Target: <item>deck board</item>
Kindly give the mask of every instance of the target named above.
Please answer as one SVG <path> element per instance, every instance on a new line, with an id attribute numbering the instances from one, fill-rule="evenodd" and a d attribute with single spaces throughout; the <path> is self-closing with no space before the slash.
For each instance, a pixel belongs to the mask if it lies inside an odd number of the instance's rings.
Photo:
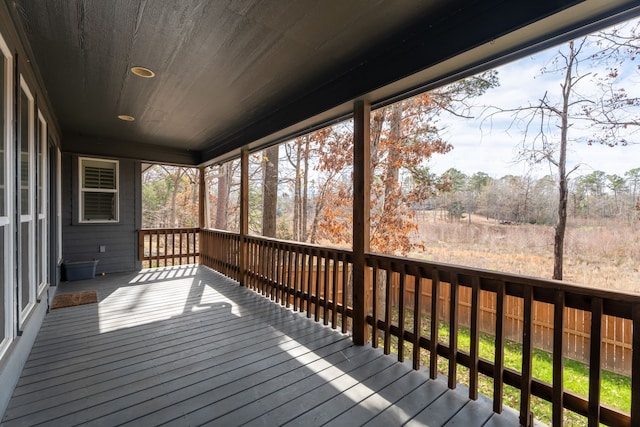
<path id="1" fill-rule="evenodd" d="M 492 414 L 490 400 L 467 401 L 464 392 L 448 389 L 443 380 L 429 380 L 426 371 L 417 371 L 374 348 L 354 346 L 349 337 L 282 307 L 204 267 L 189 266 L 143 271 L 136 274 L 111 275 L 87 281 L 63 283 L 60 292 L 97 289 L 100 303 L 60 309 L 48 313 L 3 419 L 5 426 L 36 425 L 68 426 L 90 424 L 113 425 L 314 426 L 395 425 L 462 425 L 469 427 L 487 425 L 517 425 L 517 415 L 513 411 L 500 415 Z"/>

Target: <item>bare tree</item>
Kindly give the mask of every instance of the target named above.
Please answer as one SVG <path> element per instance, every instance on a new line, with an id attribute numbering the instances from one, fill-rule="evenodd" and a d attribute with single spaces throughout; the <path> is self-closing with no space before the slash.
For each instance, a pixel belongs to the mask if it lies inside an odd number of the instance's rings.
<path id="1" fill-rule="evenodd" d="M 276 237 L 276 224 L 278 192 L 278 176 L 279 154 L 279 144 L 269 148 L 265 149 L 264 154 L 263 183 L 263 189 L 262 212 L 263 216 L 262 223 L 262 235 L 268 237 Z"/>
<path id="2" fill-rule="evenodd" d="M 491 118 L 497 114 L 510 113 L 513 119 L 511 127 L 523 126 L 522 139 L 517 158 L 532 165 L 544 163 L 552 169 L 557 181 L 558 199 L 554 238 L 554 261 L 553 278 L 561 280 L 563 276 L 564 242 L 566 228 L 569 193 L 569 176 L 581 166 L 568 162 L 567 146 L 572 142 L 598 143 L 610 146 L 625 145 L 631 142 L 623 135 L 629 135 L 624 130 L 638 124 L 636 107 L 640 106 L 640 101 L 627 97 L 624 88 L 618 87 L 618 70 L 611 64 L 604 75 L 595 71 L 604 64 L 621 63 L 628 59 L 621 55 L 622 49 L 602 49 L 605 41 L 609 47 L 613 43 L 601 34 L 572 41 L 560 47 L 548 66 L 541 70 L 542 74 L 555 74 L 561 77 L 558 93 L 545 92 L 537 102 L 515 108 L 506 109 L 495 107 L 486 115 Z M 607 38 L 615 38 L 617 33 L 612 31 Z M 591 135 L 585 138 L 586 130 Z"/>

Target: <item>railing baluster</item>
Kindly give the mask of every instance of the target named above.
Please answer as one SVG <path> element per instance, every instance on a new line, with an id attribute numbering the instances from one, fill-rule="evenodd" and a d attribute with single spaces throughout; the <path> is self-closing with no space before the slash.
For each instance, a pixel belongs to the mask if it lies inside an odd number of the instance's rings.
<path id="1" fill-rule="evenodd" d="M 315 250 L 316 254 L 315 258 L 316 260 L 315 283 L 314 291 L 315 291 L 314 319 L 317 323 L 319 321 L 320 311 L 320 272 L 322 260 L 320 250 Z"/>
<path id="2" fill-rule="evenodd" d="M 308 278 L 306 286 L 307 290 L 307 309 L 306 313 L 308 319 L 311 317 L 312 292 L 313 265 L 313 252 L 309 250 L 308 263 Z"/>
<path id="3" fill-rule="evenodd" d="M 324 260 L 324 276 L 323 293 L 324 291 L 323 299 L 324 303 L 323 312 L 323 323 L 325 326 L 328 325 L 328 312 L 329 290 L 329 272 L 330 262 L 329 253 L 325 251 Z"/>
<path id="4" fill-rule="evenodd" d="M 523 323 L 522 350 L 522 364 L 520 410 L 520 423 L 522 426 L 529 427 L 532 425 L 532 416 L 530 407 L 531 399 L 532 363 L 533 350 L 532 345 L 533 315 L 533 288 L 530 286 L 523 286 L 523 293 L 524 298 Z"/>
<path id="5" fill-rule="evenodd" d="M 276 263 L 275 267 L 276 283 L 276 301 L 279 301 L 281 305 L 285 305 L 284 298 L 284 292 L 285 288 L 284 273 L 283 266 L 284 268 L 284 252 L 281 244 L 276 244 Z"/>
<path id="6" fill-rule="evenodd" d="M 267 254 L 268 258 L 267 271 L 267 282 L 268 286 L 267 290 L 267 294 L 270 300 L 273 301 L 275 300 L 274 294 L 275 292 L 275 282 L 276 276 L 274 267 L 275 267 L 275 259 L 276 252 L 273 243 L 269 242 L 267 244 Z"/>
<path id="7" fill-rule="evenodd" d="M 171 264 L 172 266 L 175 265 L 175 252 L 174 233 L 171 233 Z M 168 236 L 167 237 L 168 239 Z"/>
<path id="8" fill-rule="evenodd" d="M 149 268 L 151 268 L 154 266 L 154 262 L 155 258 L 157 255 L 157 242 L 155 239 L 155 231 L 152 231 L 149 236 L 150 247 L 149 258 Z M 154 250 L 154 245 L 156 246 L 155 251 Z"/>
<path id="9" fill-rule="evenodd" d="M 187 264 L 191 264 L 192 262 L 192 252 L 191 247 L 192 249 L 191 241 L 192 233 L 188 231 L 185 232 L 185 233 L 187 244 L 186 252 Z M 168 236 L 165 236 L 165 241 L 167 237 Z M 166 264 L 166 259 L 165 262 Z"/>
<path id="10" fill-rule="evenodd" d="M 504 382 L 503 378 L 504 364 L 504 346 L 505 334 L 504 330 L 505 312 L 504 308 L 506 287 L 505 283 L 502 281 L 498 283 L 496 294 L 496 315 L 495 338 L 495 342 L 494 346 L 495 350 L 494 367 L 494 384 L 493 411 L 497 413 L 502 413 L 503 401 Z"/>
<path id="11" fill-rule="evenodd" d="M 194 264 L 197 264 L 199 261 L 199 251 L 198 247 L 199 247 L 198 241 L 198 237 L 199 233 L 197 231 L 193 231 L 193 242 L 194 242 L 193 246 L 194 260 Z"/>
<path id="12" fill-rule="evenodd" d="M 282 266 L 283 266 L 282 247 L 279 243 L 274 243 L 274 250 L 276 251 L 274 259 L 274 275 L 275 279 L 274 283 L 275 289 L 275 299 L 276 303 L 283 305 L 283 296 L 284 284 Z"/>
<path id="13" fill-rule="evenodd" d="M 404 265 L 400 269 L 398 298 L 398 325 L 399 329 L 398 336 L 398 361 L 403 363 L 404 359 L 404 351 L 405 311 L 405 304 L 404 299 L 406 274 L 404 270 Z"/>
<path id="14" fill-rule="evenodd" d="M 413 351 L 413 369 L 418 370 L 421 364 L 420 358 L 421 348 L 420 342 L 421 336 L 421 328 L 422 310 L 421 306 L 422 294 L 422 275 L 420 271 L 416 269 L 413 273 L 414 281 L 414 309 L 413 330 L 414 334 Z"/>
<path id="15" fill-rule="evenodd" d="M 160 233 L 160 237 L 162 249 L 162 251 L 159 255 L 159 261 L 158 266 L 164 267 L 166 266 L 167 254 L 167 234 L 168 236 L 167 230 L 162 230 Z"/>
<path id="16" fill-rule="evenodd" d="M 438 368 L 437 364 L 438 360 L 437 352 L 438 346 L 438 330 L 439 324 L 438 320 L 439 316 L 438 314 L 439 292 L 439 274 L 438 270 L 434 268 L 432 271 L 431 314 L 430 335 L 430 379 L 436 379 L 438 374 Z"/>
<path id="17" fill-rule="evenodd" d="M 195 238 L 195 234 L 191 231 L 187 231 L 187 233 L 189 237 L 189 241 L 191 244 L 191 238 L 193 241 L 193 245 L 190 245 L 188 251 L 188 256 L 192 256 L 194 260 L 190 261 L 189 259 L 188 264 L 194 263 L 195 265 L 196 259 L 196 252 L 195 243 L 196 239 Z M 172 257 L 173 259 L 173 254 Z"/>
<path id="18" fill-rule="evenodd" d="M 303 249 L 300 254 L 301 258 L 300 281 L 300 312 L 305 311 L 305 306 L 307 311 L 309 307 L 308 302 L 306 299 L 305 288 L 305 283 L 306 283 L 305 279 L 307 276 L 305 267 L 307 266 L 306 257 L 306 251 Z M 306 300 L 306 305 L 305 303 Z"/>
<path id="19" fill-rule="evenodd" d="M 332 328 L 335 329 L 337 328 L 338 301 L 338 269 L 339 265 L 337 252 L 334 252 L 332 257 L 333 261 L 332 280 L 332 300 L 333 304 L 332 317 Z"/>
<path id="20" fill-rule="evenodd" d="M 150 264 L 151 267 L 157 267 L 158 265 L 159 240 L 158 233 L 157 231 L 154 231 L 153 236 L 152 238 L 155 239 L 155 248 L 156 246 L 155 252 L 152 253 L 153 258 L 151 259 Z"/>
<path id="21" fill-rule="evenodd" d="M 274 243 L 274 270 L 273 274 L 274 280 L 275 302 L 282 304 L 283 302 L 283 297 L 282 293 L 283 289 L 282 266 L 282 249 L 280 243 Z"/>
<path id="22" fill-rule="evenodd" d="M 261 293 L 263 296 L 267 295 L 268 285 L 267 279 L 268 269 L 268 250 L 265 244 L 260 244 L 261 256 L 261 263 L 260 261 L 261 269 L 261 273 L 260 277 L 261 279 Z"/>
<path id="23" fill-rule="evenodd" d="M 253 287 L 252 285 L 253 290 L 259 293 L 260 285 L 260 266 L 261 268 L 260 259 L 260 245 L 256 242 L 252 240 L 251 245 L 253 246 L 254 258 L 254 264 L 251 273 L 253 277 Z M 237 247 L 239 251 L 239 241 L 234 243 L 238 246 Z"/>
<path id="24" fill-rule="evenodd" d="M 253 242 L 249 240 L 245 241 L 245 246 L 247 253 L 247 259 L 246 280 L 246 284 L 247 288 L 254 290 L 255 288 L 255 264 L 256 266 L 255 259 L 255 246 Z"/>
<path id="25" fill-rule="evenodd" d="M 455 389 L 457 384 L 457 362 L 458 340 L 458 276 L 456 273 L 452 273 L 450 283 L 450 296 L 449 319 L 449 352 L 448 387 L 451 389 Z"/>
<path id="26" fill-rule="evenodd" d="M 554 301 L 554 325 L 553 348 L 553 385 L 552 408 L 552 426 L 562 426 L 564 417 L 563 415 L 564 405 L 563 395 L 564 391 L 563 379 L 564 367 L 563 351 L 564 347 L 564 318 L 565 296 L 563 291 L 556 291 Z"/>
<path id="27" fill-rule="evenodd" d="M 384 354 L 390 354 L 391 334 L 391 286 L 391 273 L 390 266 L 386 266 L 386 271 L 385 298 L 385 319 Z"/>
<path id="28" fill-rule="evenodd" d="M 346 288 L 348 283 L 348 274 L 349 266 L 346 255 L 343 255 L 342 262 L 342 272 L 343 270 L 342 279 L 342 312 L 341 317 L 342 333 L 346 333 L 347 331 L 348 316 L 347 315 L 347 303 L 348 305 L 347 296 L 347 292 Z"/>
<path id="29" fill-rule="evenodd" d="M 285 305 L 288 309 L 291 305 L 291 291 L 293 287 L 293 276 L 292 272 L 293 252 L 292 248 L 287 248 L 286 257 L 286 262 L 287 266 L 286 273 L 286 303 Z"/>
<path id="30" fill-rule="evenodd" d="M 600 423 L 600 397 L 601 363 L 601 341 L 603 305 L 603 299 L 596 297 L 592 297 L 591 320 L 590 352 L 589 365 L 589 388 L 588 427 L 598 427 Z"/>
<path id="31" fill-rule="evenodd" d="M 480 285 L 480 278 L 477 276 L 473 276 L 472 281 L 471 312 L 470 321 L 471 325 L 470 330 L 470 352 L 469 375 L 469 398 L 473 400 L 477 400 L 479 387 L 478 380 L 479 371 L 478 367 L 479 361 L 479 307 Z"/>
<path id="32" fill-rule="evenodd" d="M 299 268 L 299 250 L 292 250 L 293 258 L 293 266 L 294 264 L 293 271 L 293 310 L 297 312 L 299 308 L 298 305 L 298 290 Z"/>
<path id="33" fill-rule="evenodd" d="M 275 299 L 275 282 L 276 278 L 275 267 L 276 262 L 275 259 L 276 255 L 276 251 L 273 243 L 269 242 L 267 245 L 268 263 L 267 275 L 268 291 L 269 300 L 274 301 Z"/>
<path id="34" fill-rule="evenodd" d="M 378 276 L 379 270 L 377 264 L 372 268 L 372 315 L 373 319 L 372 332 L 372 348 L 378 348 L 378 289 Z"/>

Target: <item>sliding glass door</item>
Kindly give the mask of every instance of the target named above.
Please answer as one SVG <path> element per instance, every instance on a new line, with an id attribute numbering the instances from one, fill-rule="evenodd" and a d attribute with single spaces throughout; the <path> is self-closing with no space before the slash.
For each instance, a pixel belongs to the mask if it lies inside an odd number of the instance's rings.
<path id="1" fill-rule="evenodd" d="M 0 36 L 0 360 L 8 348 L 15 334 L 15 290 L 11 274 L 13 262 L 12 228 L 11 223 L 12 210 L 10 203 L 12 191 L 12 144 L 13 140 L 12 123 L 12 113 L 13 99 L 12 95 L 13 83 L 12 58 L 10 51 L 2 38 Z"/>

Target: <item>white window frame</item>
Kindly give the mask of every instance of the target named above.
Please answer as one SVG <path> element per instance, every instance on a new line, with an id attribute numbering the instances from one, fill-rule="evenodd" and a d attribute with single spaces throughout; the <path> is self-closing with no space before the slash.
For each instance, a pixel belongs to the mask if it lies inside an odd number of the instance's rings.
<path id="1" fill-rule="evenodd" d="M 29 103 L 28 114 L 28 148 L 29 154 L 28 163 L 29 185 L 27 190 L 28 194 L 28 213 L 23 215 L 22 211 L 21 202 L 19 207 L 20 211 L 20 233 L 22 233 L 22 223 L 28 223 L 29 235 L 28 261 L 29 266 L 28 270 L 29 292 L 27 304 L 23 310 L 22 291 L 23 287 L 22 280 L 24 276 L 23 272 L 21 271 L 23 263 L 21 261 L 19 267 L 20 271 L 19 275 L 20 291 L 18 294 L 19 323 L 19 327 L 22 331 L 26 320 L 31 312 L 36 307 L 36 291 L 34 262 L 35 258 L 35 199 L 34 195 L 35 189 L 35 158 L 34 147 L 35 131 L 34 127 L 35 103 L 33 95 L 22 75 L 20 77 L 20 89 L 25 92 Z M 21 182 L 19 184 L 21 196 L 22 192 Z M 20 247 L 20 251 L 24 256 L 24 251 Z M 23 154 L 19 151 L 18 156 Z"/>
<path id="2" fill-rule="evenodd" d="M 0 83 L 4 85 L 5 93 L 4 118 L 6 123 L 3 136 L 5 143 L 4 175 L 5 189 L 4 194 L 5 216 L 0 216 L 0 232 L 4 232 L 4 264 L 4 289 L 0 284 L 0 292 L 4 292 L 4 332 L 3 337 L 0 341 L 0 362 L 17 334 L 15 316 L 17 303 L 16 299 L 14 281 L 14 254 L 13 231 L 14 221 L 9 220 L 13 217 L 13 205 L 9 202 L 14 200 L 14 173 L 13 124 L 13 57 L 10 50 L 0 34 L 0 54 L 5 58 L 5 81 Z"/>
<path id="3" fill-rule="evenodd" d="M 38 184 L 42 189 L 42 201 L 36 202 L 35 207 L 39 205 L 40 211 L 36 212 L 36 223 L 35 230 L 38 230 L 37 223 L 42 222 L 42 227 L 39 238 L 40 247 L 36 248 L 38 255 L 41 259 L 40 268 L 40 272 L 41 282 L 37 284 L 38 288 L 37 292 L 39 299 L 46 289 L 49 282 L 48 277 L 48 268 L 49 262 L 48 251 L 49 235 L 47 226 L 48 192 L 48 131 L 47 122 L 39 109 L 38 111 L 38 124 L 39 130 L 38 135 L 40 140 L 35 143 L 39 144 L 42 157 L 39 162 L 36 166 L 39 172 L 37 175 L 40 182 L 36 183 L 35 197 L 39 197 Z M 36 156 L 36 162 L 38 162 L 37 152 L 33 154 Z"/>
<path id="4" fill-rule="evenodd" d="M 80 157 L 78 159 L 78 206 L 79 215 L 78 220 L 79 223 L 118 223 L 119 221 L 120 190 L 119 177 L 119 161 L 115 160 L 98 158 Z M 115 218 L 111 220 L 84 220 L 84 192 L 94 192 L 115 193 L 115 206 L 114 210 Z M 87 161 L 109 163 L 115 164 L 115 189 L 105 189 L 83 188 L 84 178 L 84 174 L 83 161 Z"/>

